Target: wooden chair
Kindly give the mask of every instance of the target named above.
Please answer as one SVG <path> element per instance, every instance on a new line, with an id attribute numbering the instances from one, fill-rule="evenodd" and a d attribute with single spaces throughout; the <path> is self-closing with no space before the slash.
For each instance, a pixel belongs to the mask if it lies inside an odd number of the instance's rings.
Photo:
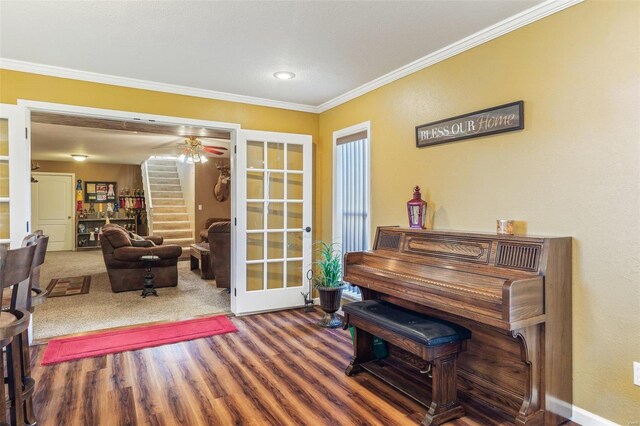
<path id="1" fill-rule="evenodd" d="M 27 304 L 22 307 L 33 313 L 35 306 L 42 304 L 47 299 L 48 295 L 46 289 L 42 289 L 40 285 L 40 272 L 42 264 L 44 263 L 49 237 L 45 235 L 39 229 L 32 234 L 27 235 L 22 242 L 22 248 L 37 243 L 39 247 L 34 255 L 33 266 L 29 279 L 31 283 L 31 290 L 27 297 Z M 13 300 L 14 292 L 3 294 L 2 301 L 2 309 L 7 310 L 16 304 Z"/>
<path id="2" fill-rule="evenodd" d="M 0 343 L 6 354 L 6 376 L 3 381 L 8 385 L 8 399 L 10 410 L 10 424 L 21 426 L 25 424 L 22 376 L 20 345 L 19 336 L 27 331 L 31 315 L 26 309 L 11 309 L 0 312 Z M 0 247 L 0 294 L 7 288 L 24 284 L 28 285 L 29 277 L 31 273 L 33 258 L 37 246 L 33 244 L 22 248 L 10 250 L 4 245 Z M 7 401 L 4 384 L 0 390 L 0 401 Z M 6 424 L 6 412 L 3 408 L 0 412 L 0 423 Z M 4 370 L 4 356 L 0 356 L 0 370 Z"/>
<path id="3" fill-rule="evenodd" d="M 49 236 L 45 235 L 42 230 L 37 230 L 33 233 L 37 238 L 37 245 L 38 247 L 34 256 L 32 272 L 30 276 L 31 288 L 29 304 L 28 308 L 31 313 L 33 313 L 35 306 L 39 305 L 45 302 L 48 296 L 46 289 L 42 289 L 40 283 L 40 273 L 41 267 L 44 262 L 48 246 Z M 23 246 L 25 246 L 25 242 L 26 238 L 23 241 Z"/>
<path id="4" fill-rule="evenodd" d="M 45 259 L 49 237 L 41 233 L 35 234 L 29 235 L 23 239 L 22 246 L 25 247 L 35 245 L 35 250 L 32 261 L 30 274 L 28 279 L 13 287 L 11 294 L 10 310 L 25 310 L 33 314 L 35 304 L 39 304 L 46 300 L 47 293 L 39 288 L 40 269 Z M 23 390 L 22 396 L 24 404 L 23 407 L 24 412 L 25 424 L 34 425 L 37 423 L 33 405 L 33 395 L 35 386 L 35 382 L 31 375 L 30 365 L 31 361 L 29 342 L 29 330 L 27 329 L 18 335 L 18 341 L 20 357 L 21 375 Z"/>

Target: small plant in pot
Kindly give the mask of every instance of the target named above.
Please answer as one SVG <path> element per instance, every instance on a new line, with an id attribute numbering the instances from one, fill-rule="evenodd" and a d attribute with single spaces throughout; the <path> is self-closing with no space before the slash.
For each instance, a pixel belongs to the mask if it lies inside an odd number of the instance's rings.
<path id="1" fill-rule="evenodd" d="M 340 307 L 342 292 L 346 287 L 342 279 L 342 254 L 335 244 L 328 244 L 323 241 L 319 241 L 320 246 L 318 251 L 319 259 L 315 263 L 318 268 L 318 275 L 314 276 L 313 280 L 315 287 L 319 292 L 320 304 L 321 309 L 325 312 L 325 316 L 319 321 L 318 325 L 323 327 L 332 328 L 340 327 L 342 323 L 336 314 Z"/>

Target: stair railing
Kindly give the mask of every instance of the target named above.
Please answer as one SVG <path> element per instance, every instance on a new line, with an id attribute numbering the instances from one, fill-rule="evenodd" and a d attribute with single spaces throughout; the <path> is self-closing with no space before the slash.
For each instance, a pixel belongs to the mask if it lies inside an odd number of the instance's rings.
<path id="1" fill-rule="evenodd" d="M 148 235 L 153 235 L 153 205 L 151 193 L 150 182 L 148 172 L 148 159 L 141 164 L 143 187 L 145 195 L 145 200 L 147 219 Z"/>

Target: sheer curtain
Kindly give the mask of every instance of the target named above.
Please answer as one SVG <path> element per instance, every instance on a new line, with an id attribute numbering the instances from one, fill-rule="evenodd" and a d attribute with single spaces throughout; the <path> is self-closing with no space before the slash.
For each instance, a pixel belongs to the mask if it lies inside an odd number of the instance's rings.
<path id="1" fill-rule="evenodd" d="M 369 208 L 369 154 L 368 137 L 357 134 L 360 138 L 353 141 L 353 136 L 347 141 L 337 141 L 338 169 L 339 200 L 338 205 L 342 212 L 335 212 L 340 215 L 342 227 L 340 244 L 343 252 L 363 251 L 369 249 L 369 228 L 368 224 Z M 350 286 L 347 292 L 358 296 L 360 292 L 357 287 Z"/>

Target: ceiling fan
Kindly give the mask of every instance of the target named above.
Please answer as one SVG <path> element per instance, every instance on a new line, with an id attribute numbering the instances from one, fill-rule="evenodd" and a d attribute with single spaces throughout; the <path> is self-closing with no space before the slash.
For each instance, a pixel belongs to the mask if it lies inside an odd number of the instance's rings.
<path id="1" fill-rule="evenodd" d="M 214 140 L 210 141 L 200 139 L 195 136 L 189 136 L 180 142 L 171 141 L 153 148 L 154 150 L 167 148 L 167 146 L 177 146 L 180 152 L 178 160 L 191 163 L 194 162 L 206 162 L 207 160 L 205 154 L 212 156 L 220 156 L 224 155 L 228 148 L 223 146 L 213 145 Z"/>

